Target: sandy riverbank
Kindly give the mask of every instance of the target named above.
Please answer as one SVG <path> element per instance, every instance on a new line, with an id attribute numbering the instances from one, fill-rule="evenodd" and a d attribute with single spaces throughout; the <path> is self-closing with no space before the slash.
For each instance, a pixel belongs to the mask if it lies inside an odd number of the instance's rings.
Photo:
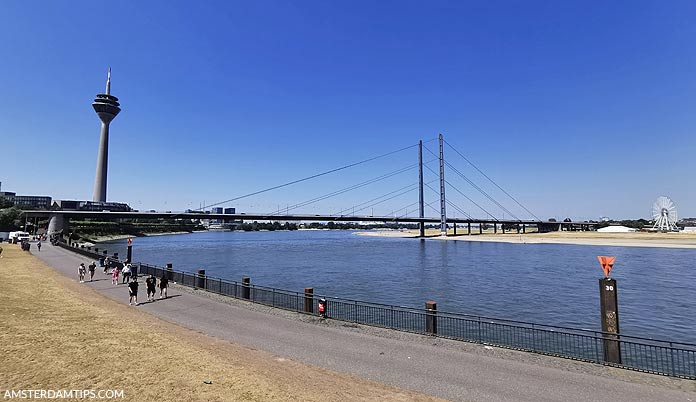
<path id="1" fill-rule="evenodd" d="M 0 390 L 122 390 L 126 401 L 417 401 L 434 401 L 438 399 L 300 363 L 265 352 L 237 345 L 164 321 L 133 307 L 120 304 L 83 285 L 61 275 L 15 245 L 6 245 L 0 259 L 0 272 L 4 273 L 0 286 L 0 367 Z"/>
<path id="2" fill-rule="evenodd" d="M 437 230 L 426 230 L 426 235 L 430 239 L 453 241 L 499 242 L 519 244 L 565 244 L 603 246 L 640 247 L 677 248 L 696 248 L 696 233 L 653 233 L 643 232 L 621 233 L 577 232 L 559 232 L 516 234 L 489 233 L 466 235 L 466 228 L 460 228 L 458 235 L 454 236 L 452 229 L 448 233 L 448 237 L 442 237 Z M 403 231 L 394 230 L 388 231 L 373 231 L 357 232 L 357 234 L 367 236 L 406 238 L 418 238 L 418 231 L 413 230 Z"/>
<path id="3" fill-rule="evenodd" d="M 136 236 L 124 234 L 105 235 L 91 236 L 90 239 L 92 241 L 84 241 L 86 242 L 79 241 L 78 243 L 89 247 L 93 246 L 98 243 L 109 241 L 120 240 L 124 240 L 129 238 L 142 237 L 161 236 L 166 235 L 187 234 L 192 232 L 185 232 L 182 231 L 178 232 L 173 232 L 151 233 L 146 233 L 141 236 Z"/>

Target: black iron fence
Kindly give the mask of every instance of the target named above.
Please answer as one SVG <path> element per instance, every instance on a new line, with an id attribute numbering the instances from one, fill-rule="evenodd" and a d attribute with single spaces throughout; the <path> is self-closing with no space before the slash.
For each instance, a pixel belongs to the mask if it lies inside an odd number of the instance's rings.
<path id="1" fill-rule="evenodd" d="M 159 278 L 165 275 L 174 283 L 223 295 L 300 313 L 318 313 L 319 300 L 325 300 L 325 315 L 333 319 L 403 331 L 489 345 L 590 362 L 605 364 L 645 372 L 696 380 L 696 344 L 674 342 L 594 331 L 461 314 L 359 301 L 272 288 L 145 264 L 133 264 L 140 276 L 152 274 Z M 116 256 L 107 257 L 104 249 L 99 251 L 58 242 L 59 246 L 93 259 L 105 258 L 120 265 Z M 605 362 L 605 348 L 608 342 L 619 343 L 621 363 Z"/>
<path id="2" fill-rule="evenodd" d="M 158 278 L 164 275 L 177 284 L 206 290 L 215 293 L 300 313 L 318 312 L 319 299 L 326 299 L 326 316 L 333 319 L 415 333 L 424 334 L 573 359 L 604 364 L 640 371 L 683 378 L 696 379 L 696 344 L 691 344 L 612 334 L 589 330 L 553 326 L 501 319 L 412 308 L 323 296 L 261 286 L 164 268 L 140 263 L 138 271 L 142 275 L 152 274 Z M 604 349 L 607 342 L 618 342 L 621 353 L 621 363 L 609 363 L 604 360 Z"/>
<path id="3" fill-rule="evenodd" d="M 84 256 L 90 259 L 97 261 L 104 260 L 103 263 L 111 267 L 118 265 L 119 269 L 123 267 L 124 263 L 118 259 L 118 255 L 107 256 L 108 252 L 106 249 L 93 248 L 95 247 L 78 246 L 76 243 L 74 245 L 70 245 L 63 241 L 57 241 L 52 244 Z"/>

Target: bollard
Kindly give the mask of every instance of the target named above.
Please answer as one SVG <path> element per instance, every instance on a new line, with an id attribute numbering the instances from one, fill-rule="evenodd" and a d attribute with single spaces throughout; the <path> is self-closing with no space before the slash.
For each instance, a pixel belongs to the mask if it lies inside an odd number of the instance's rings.
<path id="1" fill-rule="evenodd" d="M 127 258 L 126 256 L 127 261 L 131 262 L 132 260 L 132 245 L 128 245 L 127 248 Z"/>
<path id="2" fill-rule="evenodd" d="M 103 250 L 103 255 L 106 256 L 108 255 L 108 250 L 104 249 L 106 250 Z"/>
<path id="3" fill-rule="evenodd" d="M 437 319 L 436 312 L 437 306 L 436 302 L 432 301 L 425 302 L 426 314 L 426 331 L 428 334 L 435 335 L 437 334 Z"/>
<path id="4" fill-rule="evenodd" d="M 200 268 L 197 272 L 197 274 L 196 283 L 194 287 L 195 288 L 205 289 L 205 270 Z"/>
<path id="5" fill-rule="evenodd" d="M 246 299 L 250 299 L 250 278 L 248 277 L 243 277 L 242 280 L 242 298 Z"/>
<path id="6" fill-rule="evenodd" d="M 610 273 L 615 262 L 616 258 L 612 256 L 597 256 L 606 277 L 599 280 L 601 318 L 603 337 L 604 360 L 608 362 L 621 364 L 621 354 L 619 336 L 619 322 L 616 279 L 610 279 Z"/>
<path id="7" fill-rule="evenodd" d="M 617 296 L 617 289 L 616 280 L 609 278 L 603 278 L 599 280 L 600 294 L 601 319 L 602 323 L 603 338 L 604 360 L 608 362 L 621 364 L 621 354 L 619 336 L 619 320 Z"/>
<path id="8" fill-rule="evenodd" d="M 173 281 L 173 264 L 171 263 L 167 263 L 166 265 L 167 277 L 169 281 Z"/>
<path id="9" fill-rule="evenodd" d="M 313 302 L 314 298 L 313 293 L 313 288 L 308 287 L 304 289 L 305 296 L 304 301 L 304 312 L 309 313 L 313 313 Z"/>

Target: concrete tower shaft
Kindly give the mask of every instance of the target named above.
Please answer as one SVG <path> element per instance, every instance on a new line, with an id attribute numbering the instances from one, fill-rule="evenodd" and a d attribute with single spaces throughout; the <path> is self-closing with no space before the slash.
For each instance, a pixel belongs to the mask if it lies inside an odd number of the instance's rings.
<path id="1" fill-rule="evenodd" d="M 95 111 L 98 115 L 101 121 L 100 142 L 99 146 L 93 197 L 93 202 L 106 202 L 108 159 L 109 127 L 110 122 L 116 117 L 121 110 L 117 97 L 110 95 L 110 80 L 111 70 L 109 69 L 107 77 L 106 90 L 104 94 L 98 94 L 92 105 Z"/>

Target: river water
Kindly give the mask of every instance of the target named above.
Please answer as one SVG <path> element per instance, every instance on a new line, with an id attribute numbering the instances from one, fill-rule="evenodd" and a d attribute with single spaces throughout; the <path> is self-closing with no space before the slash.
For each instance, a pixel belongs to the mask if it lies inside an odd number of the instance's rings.
<path id="1" fill-rule="evenodd" d="M 570 327 L 600 330 L 598 278 L 604 277 L 596 256 L 609 255 L 618 257 L 611 275 L 617 280 L 620 323 L 622 334 L 691 343 L 696 343 L 696 250 L 686 249 L 529 244 L 427 240 L 359 236 L 349 231 L 307 231 L 248 232 L 210 232 L 137 238 L 133 240 L 133 260 L 161 266 L 173 262 L 174 269 L 194 272 L 205 268 L 207 275 L 238 281 L 249 275 L 253 284 L 297 291 L 313 286 L 315 294 L 404 306 L 423 308 L 425 300 L 438 302 L 438 310 Z M 126 254 L 126 240 L 101 243 L 112 253 Z"/>

